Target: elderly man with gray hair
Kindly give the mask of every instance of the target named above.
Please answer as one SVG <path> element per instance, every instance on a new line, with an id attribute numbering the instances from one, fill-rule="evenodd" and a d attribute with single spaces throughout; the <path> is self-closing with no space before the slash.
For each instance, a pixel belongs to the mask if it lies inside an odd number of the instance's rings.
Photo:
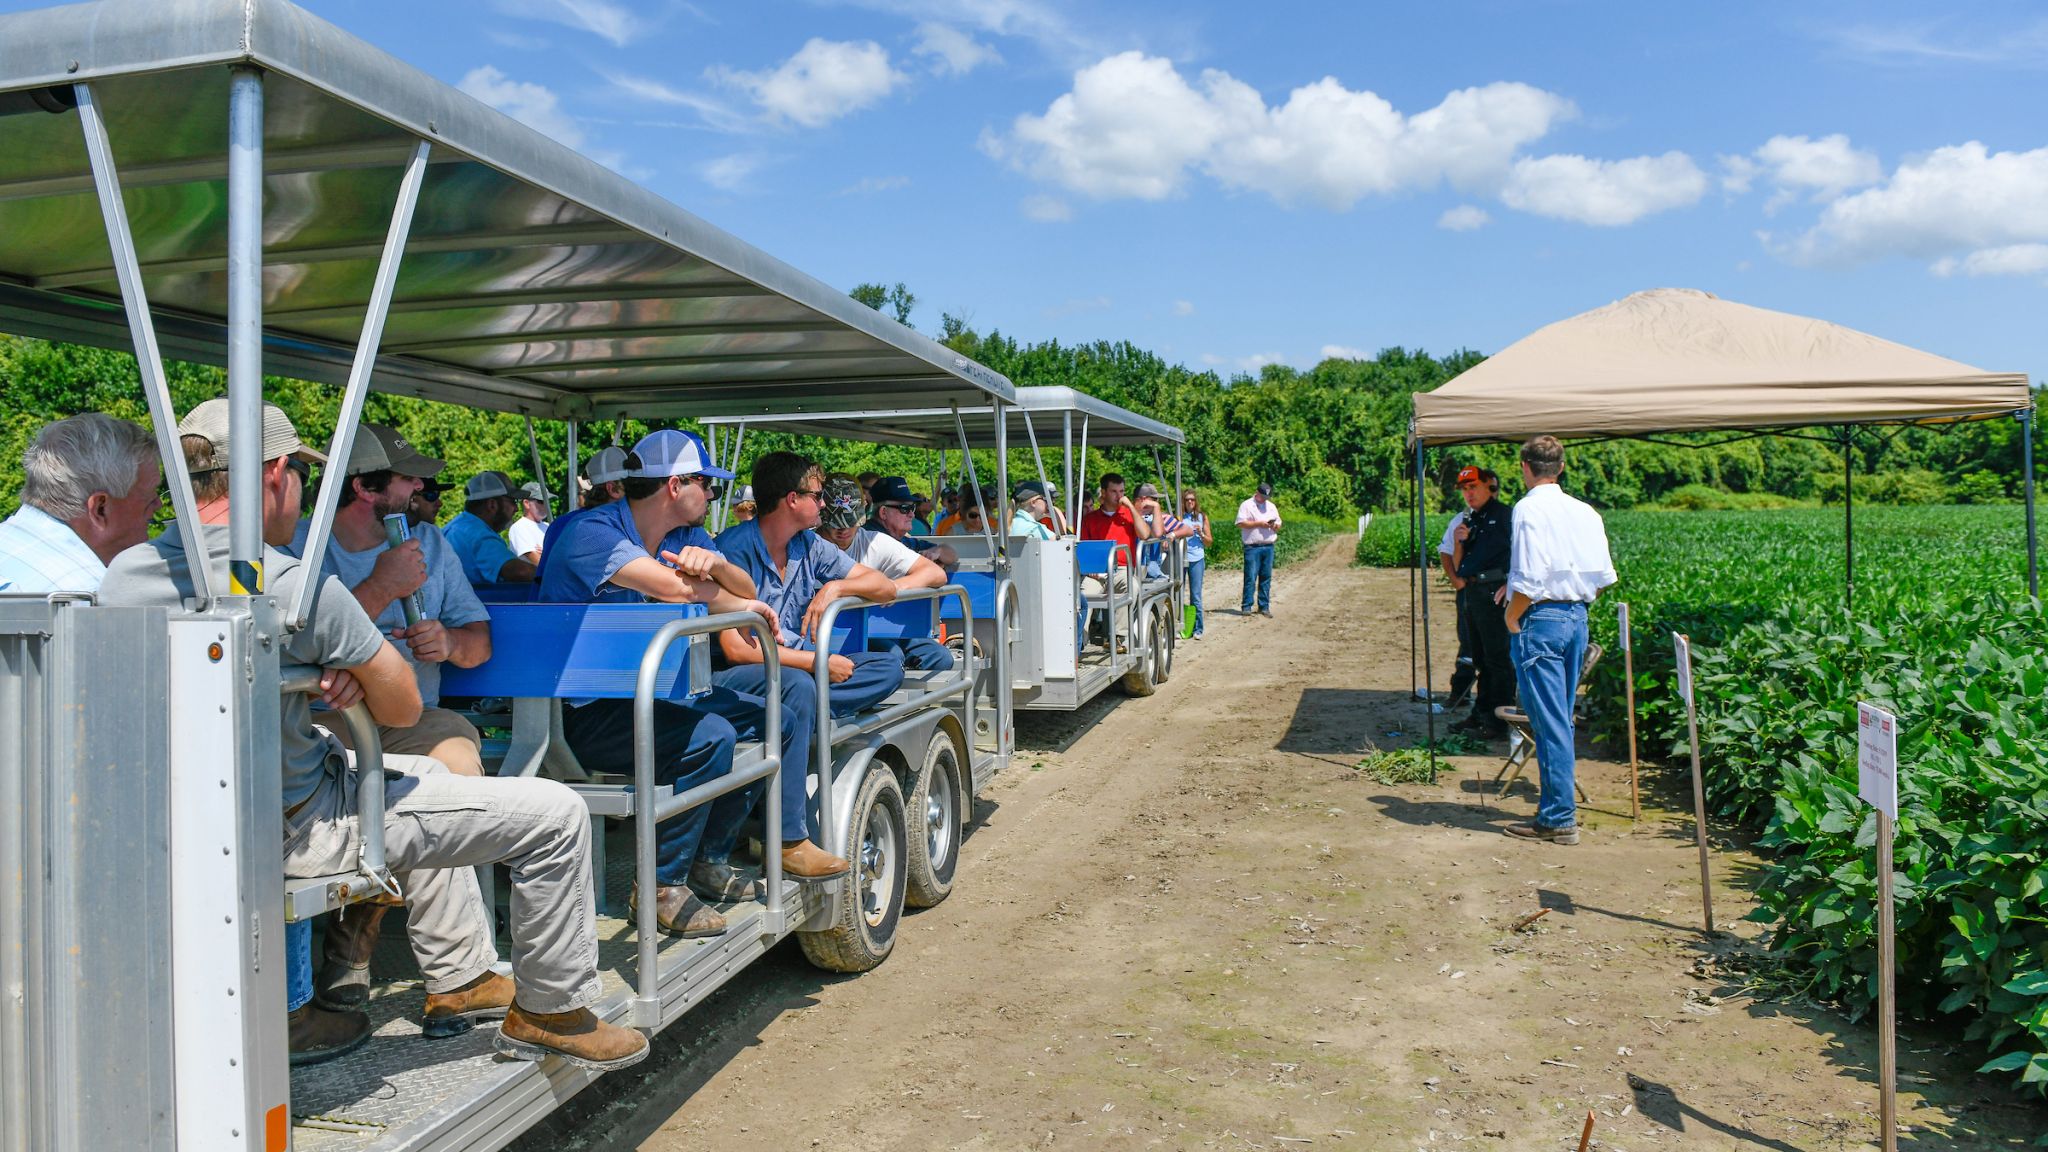
<path id="1" fill-rule="evenodd" d="M 132 423 L 90 412 L 45 425 L 22 456 L 24 482 L 21 507 L 0 526 L 0 594 L 46 595 L 58 592 L 97 592 L 109 561 L 120 552 L 147 540 L 152 519 L 160 505 L 161 468 L 150 433 Z"/>

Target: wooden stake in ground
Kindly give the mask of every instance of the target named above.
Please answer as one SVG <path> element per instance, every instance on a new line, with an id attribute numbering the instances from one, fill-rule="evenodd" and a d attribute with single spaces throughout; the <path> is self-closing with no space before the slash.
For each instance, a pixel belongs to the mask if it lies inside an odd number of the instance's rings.
<path id="1" fill-rule="evenodd" d="M 1578 1146 L 1578 1152 L 1587 1152 L 1589 1145 L 1594 1124 L 1595 1113 L 1589 1109 L 1585 1119 L 1581 1137 Z"/>
<path id="2" fill-rule="evenodd" d="M 1897 811 L 1896 764 L 1896 718 L 1882 708 L 1858 703 L 1859 796 L 1876 809 L 1878 900 L 1878 973 L 1880 1049 L 1879 1054 L 1881 1147 L 1887 1152 L 1896 1152 L 1896 1089 L 1895 934 L 1893 898 L 1893 825 Z"/>
<path id="3" fill-rule="evenodd" d="M 1696 839 L 1699 858 L 1704 926 L 1707 934 L 1712 935 L 1715 931 L 1711 897 L 1711 883 L 1707 837 L 1705 829 L 1705 814 L 1704 793 L 1697 727 L 1689 641 L 1685 635 L 1673 632 L 1677 663 L 1677 674 L 1679 691 L 1686 710 L 1691 757 L 1693 795 L 1695 811 Z"/>
<path id="4" fill-rule="evenodd" d="M 1625 684 L 1631 789 L 1632 821 L 1640 821 L 1639 766 L 1638 762 L 1631 626 L 1629 606 L 1625 601 L 1618 605 L 1618 628 L 1625 666 Z"/>

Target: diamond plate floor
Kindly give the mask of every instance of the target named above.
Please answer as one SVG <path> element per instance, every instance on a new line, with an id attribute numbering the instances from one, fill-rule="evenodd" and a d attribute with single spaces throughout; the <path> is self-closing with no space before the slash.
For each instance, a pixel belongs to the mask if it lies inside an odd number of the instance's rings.
<path id="1" fill-rule="evenodd" d="M 406 1128 L 531 1070 L 531 1065 L 498 1059 L 492 1050 L 496 1024 L 482 1024 L 462 1037 L 426 1040 L 417 1024 L 426 996 L 407 943 L 402 917 L 387 916 L 371 968 L 376 979 L 369 1010 L 376 1033 L 363 1047 L 341 1059 L 292 1072 L 293 1145 L 304 1152 L 369 1152 L 405 1144 Z M 638 971 L 637 936 L 629 922 L 617 916 L 599 916 L 600 971 L 608 1002 L 629 996 Z M 667 972 L 687 963 L 689 954 L 707 951 L 758 921 L 761 904 L 747 903 L 724 909 L 734 929 L 718 939 L 693 941 L 664 936 L 660 945 L 661 967 Z M 607 844 L 608 910 L 622 913 L 632 880 L 631 835 L 616 827 Z M 792 924 L 802 909 L 795 884 L 785 886 Z M 509 946 L 501 940 L 500 953 L 509 957 Z"/>

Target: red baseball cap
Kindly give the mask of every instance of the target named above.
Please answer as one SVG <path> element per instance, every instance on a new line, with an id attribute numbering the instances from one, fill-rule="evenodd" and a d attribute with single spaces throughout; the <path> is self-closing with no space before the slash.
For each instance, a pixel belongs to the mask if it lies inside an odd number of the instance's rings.
<path id="1" fill-rule="evenodd" d="M 1481 470 L 1476 466 L 1467 466 L 1462 468 L 1457 475 L 1456 484 L 1461 487 L 1466 484 L 1482 482 Z"/>

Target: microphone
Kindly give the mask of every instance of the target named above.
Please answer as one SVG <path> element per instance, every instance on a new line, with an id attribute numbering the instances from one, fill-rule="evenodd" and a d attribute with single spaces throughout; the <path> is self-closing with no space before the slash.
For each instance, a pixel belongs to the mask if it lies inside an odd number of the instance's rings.
<path id="1" fill-rule="evenodd" d="M 412 538 L 408 520 L 404 514 L 391 514 L 383 517 L 384 534 L 388 545 L 394 549 Z M 416 625 L 423 619 L 423 604 L 419 592 L 415 592 L 401 599 L 402 608 L 408 627 Z"/>

